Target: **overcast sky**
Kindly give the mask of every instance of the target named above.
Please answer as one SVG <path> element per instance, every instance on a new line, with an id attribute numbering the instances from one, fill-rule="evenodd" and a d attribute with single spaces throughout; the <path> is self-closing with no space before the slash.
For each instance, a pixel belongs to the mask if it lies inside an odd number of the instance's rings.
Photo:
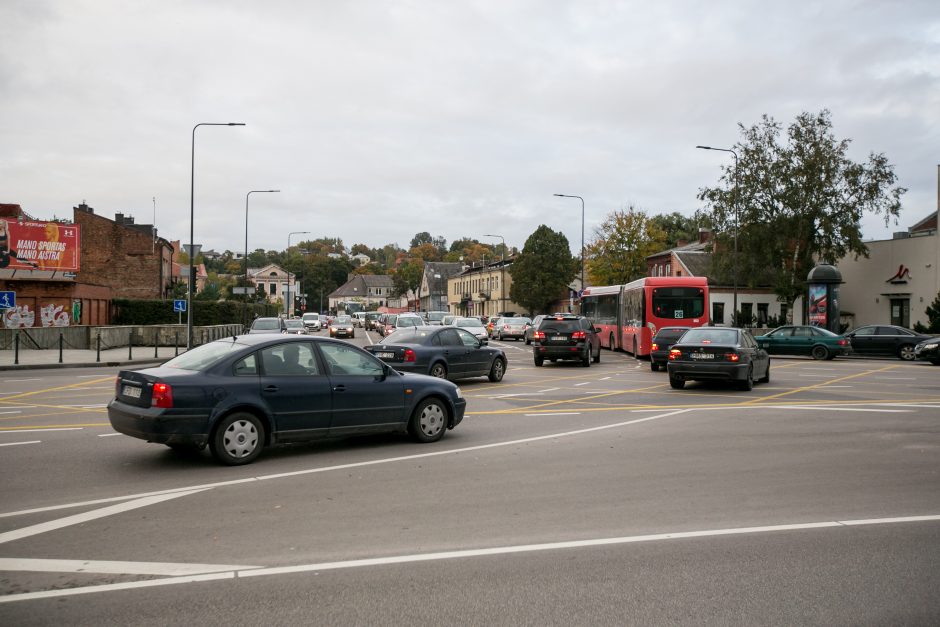
<path id="1" fill-rule="evenodd" d="M 38 219 L 71 218 L 73 206 L 85 200 L 100 215 L 129 214 L 142 224 L 155 221 L 162 237 L 188 242 L 190 225 L 190 151 L 193 125 L 202 122 L 244 122 L 246 127 L 200 127 L 195 136 L 195 241 L 217 251 L 244 249 L 246 192 L 280 188 L 280 193 L 250 196 L 248 248 L 284 249 L 293 230 L 378 247 L 391 242 L 406 248 L 416 232 L 427 231 L 450 242 L 463 236 L 521 246 L 540 223 L 564 232 L 576 252 L 581 238 L 580 201 L 553 197 L 553 193 L 580 195 L 586 202 L 586 239 L 610 211 L 630 205 L 655 213 L 678 211 L 690 215 L 701 206 L 696 192 L 715 183 L 731 155 L 694 149 L 697 143 L 729 148 L 741 138 L 737 124 L 754 125 L 764 113 L 787 125 L 802 111 L 831 110 L 836 137 L 853 139 L 850 157 L 862 162 L 870 152 L 885 152 L 907 192 L 898 227 L 873 218 L 863 222 L 866 239 L 886 238 L 936 210 L 940 143 L 940 5 L 935 1 L 647 2 L 516 0 L 253 1 L 3 0 L 0 6 L 0 202 L 17 203 Z"/>

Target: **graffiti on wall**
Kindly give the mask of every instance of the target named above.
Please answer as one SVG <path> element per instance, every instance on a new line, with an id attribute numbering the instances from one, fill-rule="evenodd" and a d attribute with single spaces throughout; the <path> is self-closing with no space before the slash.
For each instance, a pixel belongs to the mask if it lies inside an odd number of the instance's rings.
<path id="1" fill-rule="evenodd" d="M 2 316 L 4 328 L 29 328 L 35 326 L 35 312 L 31 310 L 29 305 L 21 305 L 4 310 Z M 70 317 L 62 305 L 50 304 L 40 308 L 40 321 L 42 327 L 67 327 L 70 323 Z"/>

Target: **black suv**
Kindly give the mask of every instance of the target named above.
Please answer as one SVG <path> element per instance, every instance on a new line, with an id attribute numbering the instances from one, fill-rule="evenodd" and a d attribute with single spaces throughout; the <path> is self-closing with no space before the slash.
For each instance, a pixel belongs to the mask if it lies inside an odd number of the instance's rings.
<path id="1" fill-rule="evenodd" d="M 555 362 L 559 360 L 579 360 L 585 368 L 590 366 L 592 359 L 594 363 L 600 362 L 600 342 L 597 334 L 599 330 L 584 316 L 566 315 L 544 316 L 533 336 L 533 352 L 535 366 L 542 366 L 545 359 Z"/>

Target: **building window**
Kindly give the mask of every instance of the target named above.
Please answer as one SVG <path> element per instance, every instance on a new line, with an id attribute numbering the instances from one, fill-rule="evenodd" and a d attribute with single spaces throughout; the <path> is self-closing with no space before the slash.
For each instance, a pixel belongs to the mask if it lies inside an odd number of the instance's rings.
<path id="1" fill-rule="evenodd" d="M 672 272 L 671 267 L 671 263 L 667 263 L 665 269 L 665 275 L 667 276 L 671 276 Z"/>
<path id="2" fill-rule="evenodd" d="M 276 295 L 276 284 L 272 282 L 269 286 L 269 291 L 270 295 Z"/>
<path id="3" fill-rule="evenodd" d="M 743 327 L 751 326 L 753 319 L 753 304 L 748 302 L 749 303 L 741 303 L 740 320 L 736 324 Z"/>
<path id="4" fill-rule="evenodd" d="M 711 322 L 715 325 L 721 325 L 725 323 L 724 316 L 724 303 L 720 302 L 712 302 L 712 317 Z"/>
<path id="5" fill-rule="evenodd" d="M 757 303 L 757 318 L 758 326 L 763 327 L 767 325 L 769 314 L 769 303 Z"/>

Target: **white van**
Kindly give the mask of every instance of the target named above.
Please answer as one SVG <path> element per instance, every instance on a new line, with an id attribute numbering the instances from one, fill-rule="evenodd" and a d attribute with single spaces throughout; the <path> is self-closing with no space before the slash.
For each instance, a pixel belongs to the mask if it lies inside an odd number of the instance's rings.
<path id="1" fill-rule="evenodd" d="M 317 313 L 303 313 L 302 320 L 304 325 L 308 331 L 321 331 L 321 326 L 320 315 Z"/>

